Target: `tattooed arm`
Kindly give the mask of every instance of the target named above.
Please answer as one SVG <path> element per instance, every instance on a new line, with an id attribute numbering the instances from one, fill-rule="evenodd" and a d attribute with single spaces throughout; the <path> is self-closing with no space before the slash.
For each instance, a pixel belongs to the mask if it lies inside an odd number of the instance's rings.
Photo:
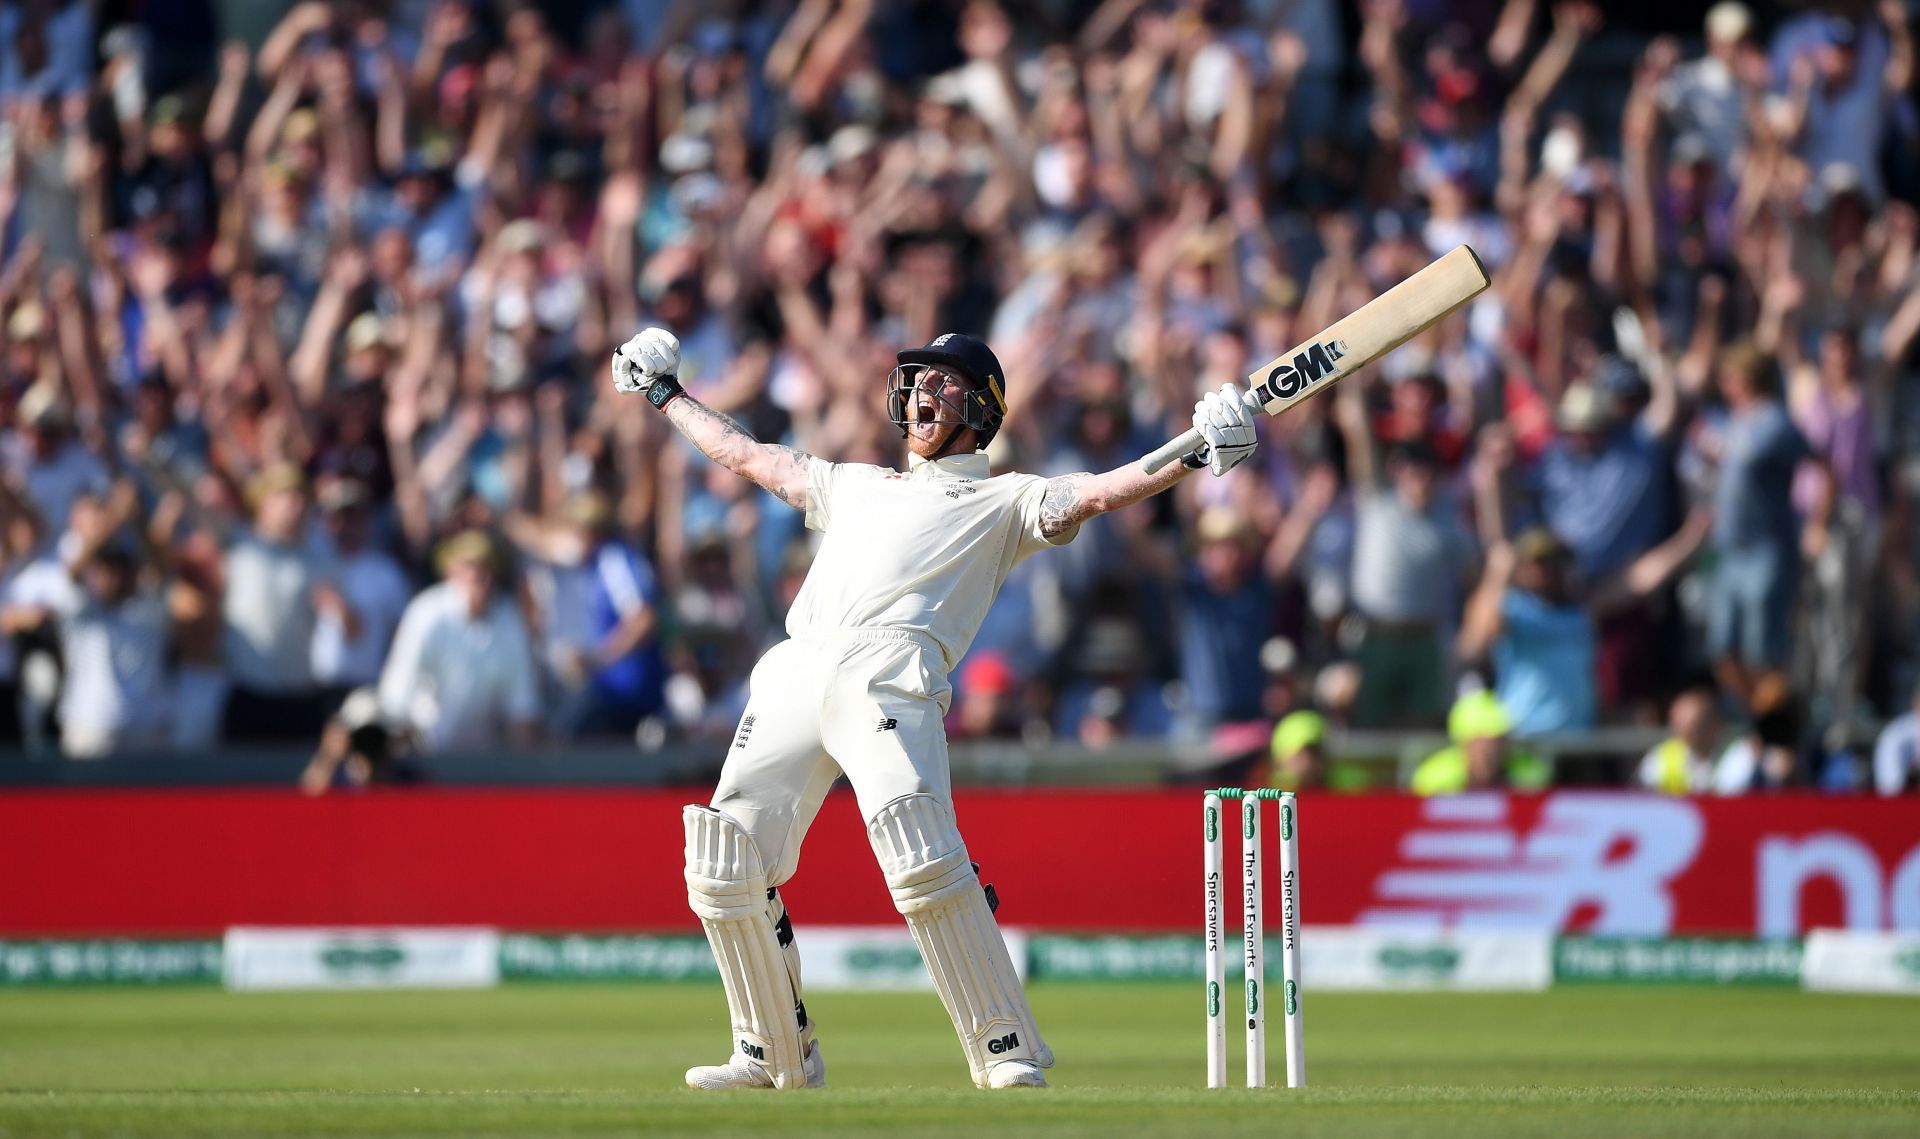
<path id="1" fill-rule="evenodd" d="M 1078 473 L 1056 477 L 1048 481 L 1041 504 L 1040 529 L 1049 538 L 1057 537 L 1095 515 L 1133 504 L 1171 487 L 1195 470 L 1175 462 L 1151 475 L 1144 474 L 1138 462 L 1100 474 Z"/>
<path id="2" fill-rule="evenodd" d="M 668 420 L 711 461 L 761 486 L 794 509 L 805 510 L 809 467 L 814 459 L 809 453 L 781 445 L 761 443 L 732 418 L 703 404 L 690 395 L 674 399 L 664 410 Z"/>

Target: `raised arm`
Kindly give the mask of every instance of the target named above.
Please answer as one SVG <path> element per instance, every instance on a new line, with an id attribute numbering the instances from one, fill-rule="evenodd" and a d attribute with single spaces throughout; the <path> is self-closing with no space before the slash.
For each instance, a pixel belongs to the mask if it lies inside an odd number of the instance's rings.
<path id="1" fill-rule="evenodd" d="M 1049 538 L 1063 534 L 1095 515 L 1128 506 L 1167 489 L 1195 470 L 1208 467 L 1219 477 L 1251 455 L 1258 445 L 1253 417 L 1258 413 L 1244 401 L 1242 389 L 1229 383 L 1218 391 L 1206 393 L 1195 405 L 1193 425 L 1204 441 L 1178 463 L 1171 462 L 1149 474 L 1139 461 L 1100 474 L 1078 473 L 1055 477 L 1047 483 L 1041 505 L 1040 527 Z"/>
<path id="2" fill-rule="evenodd" d="M 1130 505 L 1172 487 L 1195 469 L 1180 463 L 1170 464 L 1151 475 L 1144 473 L 1141 463 L 1135 462 L 1103 473 L 1075 473 L 1052 478 L 1047 483 L 1041 505 L 1041 529 L 1050 538 L 1063 534 L 1096 515 Z"/>
<path id="3" fill-rule="evenodd" d="M 624 393 L 642 394 L 666 415 L 675 428 L 713 462 L 759 485 L 796 510 L 805 510 L 809 469 L 814 456 L 794 448 L 760 442 L 737 421 L 686 394 L 675 379 L 679 363 L 679 346 L 675 337 L 664 329 L 650 328 L 632 338 L 614 355 L 612 366 L 615 388 Z"/>

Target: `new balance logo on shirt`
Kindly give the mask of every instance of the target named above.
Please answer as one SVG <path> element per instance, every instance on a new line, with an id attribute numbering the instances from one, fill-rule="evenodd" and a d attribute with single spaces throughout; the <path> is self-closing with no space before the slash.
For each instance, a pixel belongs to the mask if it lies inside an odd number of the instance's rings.
<path id="1" fill-rule="evenodd" d="M 878 721 L 877 732 L 883 732 L 895 730 L 897 727 L 897 719 L 891 718 L 882 718 Z"/>

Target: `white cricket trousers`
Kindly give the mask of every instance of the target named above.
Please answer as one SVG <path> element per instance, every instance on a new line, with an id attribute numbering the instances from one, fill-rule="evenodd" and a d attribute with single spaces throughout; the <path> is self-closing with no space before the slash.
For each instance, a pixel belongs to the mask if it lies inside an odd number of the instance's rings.
<path id="1" fill-rule="evenodd" d="M 889 802 L 919 792 L 951 804 L 947 743 L 942 717 L 951 698 L 943 657 L 933 640 L 907 630 L 853 629 L 804 634 L 773 646 L 757 663 L 751 675 L 749 701 L 726 757 L 711 806 L 733 818 L 750 833 L 766 867 L 768 886 L 778 887 L 796 872 L 802 840 L 836 777 L 844 771 L 856 795 L 863 820 L 870 820 Z"/>

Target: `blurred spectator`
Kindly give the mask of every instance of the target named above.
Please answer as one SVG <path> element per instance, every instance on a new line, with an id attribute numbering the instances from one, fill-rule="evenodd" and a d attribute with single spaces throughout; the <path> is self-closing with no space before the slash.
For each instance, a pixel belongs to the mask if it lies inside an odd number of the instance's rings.
<path id="1" fill-rule="evenodd" d="M 990 652 L 972 652 L 959 670 L 956 700 L 948 719 L 949 734 L 952 739 L 1018 739 L 1022 720 L 1014 672 L 1002 654 Z"/>
<path id="2" fill-rule="evenodd" d="M 248 486 L 252 525 L 228 530 L 223 566 L 226 669 L 233 683 L 226 705 L 225 734 L 231 740 L 312 739 L 328 711 L 314 681 L 312 655 L 317 612 L 324 610 L 337 620 L 354 620 L 332 580 L 323 574 L 324 560 L 307 538 L 308 487 L 297 467 L 282 462 L 260 472 Z"/>
<path id="3" fill-rule="evenodd" d="M 1552 771 L 1536 757 L 1511 745 L 1509 738 L 1513 723 L 1492 692 L 1480 691 L 1461 696 L 1449 712 L 1447 725 L 1452 744 L 1422 761 L 1414 772 L 1410 786 L 1414 794 L 1426 796 L 1455 794 L 1473 790 L 1506 789 L 1529 791 L 1546 787 Z"/>
<path id="4" fill-rule="evenodd" d="M 1672 735 L 1660 742 L 1641 759 L 1636 772 L 1636 782 L 1645 789 L 1672 795 L 1703 794 L 1712 788 L 1715 763 L 1721 748 L 1722 727 L 1713 691 L 1705 689 L 1690 689 L 1676 697 L 1669 710 L 1668 725 Z"/>
<path id="5" fill-rule="evenodd" d="M 67 541 L 62 542 L 57 570 L 49 569 L 48 595 L 37 604 L 15 604 L 0 611 L 0 621 L 10 634 L 49 624 L 55 628 L 64 669 L 59 712 L 61 750 L 68 758 L 93 759 L 121 750 L 153 749 L 164 741 L 166 702 L 164 669 L 168 646 L 165 608 L 151 579 L 143 581 L 142 564 L 120 541 L 136 504 L 132 484 L 121 482 L 105 503 L 85 496 L 76 500 Z"/>
<path id="6" fill-rule="evenodd" d="M 1270 743 L 1271 774 L 1268 783 L 1275 788 L 1296 792 L 1323 790 L 1350 793 L 1368 790 L 1371 780 L 1369 773 L 1359 764 L 1331 759 L 1326 750 L 1327 720 L 1321 713 L 1303 710 L 1290 713 L 1276 725 Z"/>
<path id="7" fill-rule="evenodd" d="M 1920 788 L 1920 688 L 1916 688 L 1909 708 L 1902 714 L 1889 721 L 1880 733 L 1874 749 L 1873 762 L 1873 784 L 1877 793 L 1888 796 L 1912 792 Z"/>
<path id="8" fill-rule="evenodd" d="M 1713 787 L 1716 794 L 1735 795 L 1756 791 L 1780 790 L 1805 781 L 1800 754 L 1803 727 L 1799 711 L 1786 676 L 1776 671 L 1761 674 L 1753 684 L 1746 729 L 1727 746 L 1714 766 Z"/>
<path id="9" fill-rule="evenodd" d="M 1196 551 L 1179 587 L 1177 607 L 1180 675 L 1188 691 L 1186 713 L 1202 726 L 1259 718 L 1261 711 L 1260 650 L 1273 626 L 1271 587 L 1258 572 L 1255 537 L 1248 520 L 1229 507 L 1211 507 L 1201 514 L 1195 529 Z"/>
<path id="10" fill-rule="evenodd" d="M 1476 555 L 1472 539 L 1445 498 L 1436 454 L 1424 442 L 1401 443 L 1386 455 L 1383 485 L 1377 446 L 1361 409 L 1363 383 L 1350 383 L 1337 390 L 1355 501 L 1352 604 L 1362 626 L 1355 654 L 1362 673 L 1356 721 L 1363 726 L 1402 725 L 1433 721 L 1444 707 L 1448 671 L 1443 646 Z"/>
<path id="11" fill-rule="evenodd" d="M 1596 630 L 1601 623 L 1662 587 L 1701 546 L 1709 527 L 1705 514 L 1695 514 L 1679 532 L 1600 581 L 1590 584 L 1579 577 L 1574 554 L 1553 532 L 1540 526 L 1521 533 L 1511 545 L 1498 541 L 1491 546 L 1481 584 L 1468 603 L 1459 640 L 1459 656 L 1470 661 L 1488 654 L 1493 667 L 1499 701 L 1512 718 L 1514 730 L 1523 736 L 1589 730 L 1598 723 Z"/>
<path id="12" fill-rule="evenodd" d="M 1728 409 L 1725 421 L 1706 438 L 1705 449 L 1717 465 L 1713 535 L 1719 563 L 1710 597 L 1708 636 L 1721 684 L 1738 698 L 1750 698 L 1758 671 L 1788 664 L 1793 608 L 1800 580 L 1801 522 L 1792 504 L 1791 483 L 1800 464 L 1814 457 L 1779 403 L 1776 366 L 1749 343 L 1728 348 L 1718 364 L 1719 389 Z M 1824 546 L 1831 482 L 1827 482 L 1815 514 L 1805 522 L 1805 542 Z"/>
<path id="13" fill-rule="evenodd" d="M 367 686 L 350 692 L 322 731 L 319 746 L 300 776 L 299 784 L 304 794 L 319 795 L 338 790 L 359 790 L 371 786 L 417 783 L 422 776 L 409 758 L 409 734 L 391 730 L 383 718 L 378 691 Z"/>
<path id="14" fill-rule="evenodd" d="M 444 581 L 414 597 L 402 618 L 378 688 L 382 713 L 389 726 L 414 733 L 424 753 L 493 746 L 503 741 L 525 747 L 537 738 L 541 704 L 528 629 L 512 599 L 497 588 L 498 551 L 485 533 L 468 531 L 445 541 L 436 556 Z"/>
<path id="15" fill-rule="evenodd" d="M 546 607 L 553 652 L 563 693 L 556 730 L 565 736 L 630 736 L 641 720 L 659 713 L 664 705 L 666 666 L 661 644 L 661 596 L 651 563 L 615 534 L 612 502 L 598 492 L 583 492 L 567 502 L 559 525 L 546 527 L 524 517 L 509 517 L 508 532 L 521 548 L 559 569 Z"/>
<path id="16" fill-rule="evenodd" d="M 350 479 L 337 479 L 325 485 L 317 496 L 332 549 L 330 569 L 337 588 L 316 595 L 317 612 L 310 656 L 316 683 L 333 693 L 328 702 L 336 707 L 348 691 L 377 685 L 392 634 L 413 593 L 412 585 L 396 559 L 374 544 L 371 505 L 366 484 Z"/>

